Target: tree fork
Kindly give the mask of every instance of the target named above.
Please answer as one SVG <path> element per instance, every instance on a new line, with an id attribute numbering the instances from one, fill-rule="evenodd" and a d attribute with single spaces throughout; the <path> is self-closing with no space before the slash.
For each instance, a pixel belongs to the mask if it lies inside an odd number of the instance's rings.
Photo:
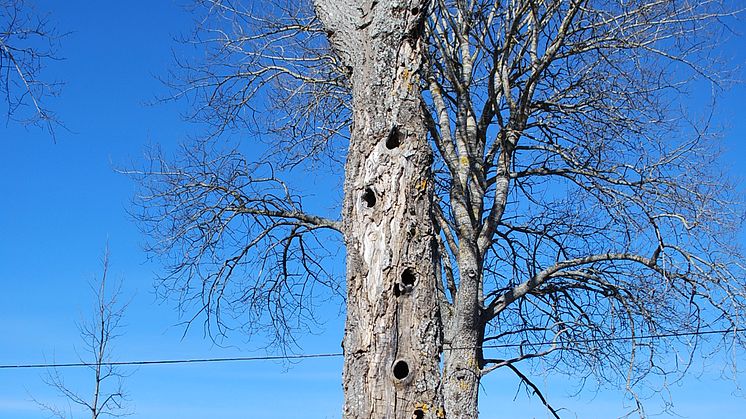
<path id="1" fill-rule="evenodd" d="M 347 319 L 343 346 L 345 355 L 343 382 L 345 393 L 344 418 L 445 418 L 438 390 L 440 379 L 440 324 L 437 295 L 434 254 L 432 158 L 421 109 L 419 73 L 422 62 L 421 28 L 427 5 L 422 1 L 392 1 L 366 2 L 362 8 L 342 1 L 317 2 L 317 8 L 330 34 L 330 39 L 350 70 L 353 101 L 353 124 L 347 160 L 343 219 L 347 256 Z"/>

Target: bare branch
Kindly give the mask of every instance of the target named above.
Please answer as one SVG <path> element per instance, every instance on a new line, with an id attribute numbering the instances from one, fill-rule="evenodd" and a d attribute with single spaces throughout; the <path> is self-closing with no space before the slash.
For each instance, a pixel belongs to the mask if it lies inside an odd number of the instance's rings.
<path id="1" fill-rule="evenodd" d="M 551 406 L 538 387 L 524 374 L 519 370 L 512 363 L 506 364 L 521 380 L 523 384 L 530 388 L 534 395 L 538 396 L 541 401 L 547 408 L 552 414 L 556 419 L 560 419 L 560 417 L 557 410 Z"/>
<path id="2" fill-rule="evenodd" d="M 206 58 L 202 61 L 177 58 L 176 69 L 164 82 L 174 93 L 165 100 L 187 98 L 192 105 L 187 118 L 211 126 L 209 135 L 215 137 L 226 131 L 243 130 L 263 141 L 269 149 L 265 159 L 273 162 L 281 169 L 308 163 L 328 168 L 339 168 L 344 160 L 350 117 L 347 72 L 343 63 L 331 50 L 324 30 L 308 2 L 278 0 L 262 3 L 261 7 L 248 3 L 213 0 L 195 0 L 194 11 L 200 23 L 191 36 L 182 41 L 184 46 L 193 48 Z"/>
<path id="3" fill-rule="evenodd" d="M 340 282 L 323 263 L 334 254 L 328 248 L 330 235 L 324 231 L 342 232 L 340 222 L 305 212 L 300 198 L 277 176 L 270 163 L 250 163 L 235 149 L 213 149 L 213 142 L 207 141 L 183 149 L 177 160 L 169 161 L 157 150 L 150 156 L 151 168 L 125 171 L 140 183 L 141 189 L 136 202 L 142 210 L 135 215 L 143 229 L 152 239 L 148 247 L 152 252 L 172 258 L 171 271 L 159 281 L 163 297 L 177 296 L 181 309 L 190 312 L 188 323 L 205 314 L 205 327 L 213 338 L 218 338 L 236 326 L 249 333 L 268 333 L 272 343 L 285 350 L 293 346 L 292 330 L 305 330 L 316 323 L 314 309 L 317 299 L 339 296 Z M 232 311 L 243 316 L 224 316 Z M 230 318 L 246 319 L 233 324 Z"/>
<path id="4" fill-rule="evenodd" d="M 45 129 L 54 137 L 54 128 L 60 124 L 55 115 L 45 104 L 49 97 L 58 96 L 62 83 L 43 79 L 43 68 L 51 61 L 56 60 L 56 49 L 61 36 L 52 29 L 46 17 L 38 15 L 30 4 L 25 0 L 0 0 L 0 94 L 4 96 L 4 101 L 7 106 L 7 118 L 24 124 L 40 126 Z"/>

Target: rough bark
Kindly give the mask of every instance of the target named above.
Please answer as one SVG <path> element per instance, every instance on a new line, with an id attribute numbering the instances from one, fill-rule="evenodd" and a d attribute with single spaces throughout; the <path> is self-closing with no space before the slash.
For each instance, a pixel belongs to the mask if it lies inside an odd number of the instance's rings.
<path id="1" fill-rule="evenodd" d="M 422 57 L 421 28 L 425 5 L 423 1 L 392 1 L 366 2 L 359 6 L 342 1 L 318 2 L 317 9 L 330 33 L 330 38 L 349 68 L 353 96 L 353 124 L 346 170 L 343 222 L 347 249 L 347 320 L 343 345 L 345 356 L 343 379 L 345 393 L 344 418 L 441 418 L 445 416 L 439 396 L 440 325 L 437 298 L 434 254 L 432 160 L 423 120 L 418 78 Z"/>
<path id="2" fill-rule="evenodd" d="M 462 253 L 459 258 L 459 265 L 462 271 L 461 283 L 452 306 L 452 313 L 444 324 L 443 382 L 441 386 L 445 410 L 449 419 L 472 419 L 478 417 L 478 395 L 481 376 L 481 365 L 482 355 L 481 351 L 484 328 L 479 315 L 480 309 L 482 266 L 478 259 L 476 249 L 462 244 Z"/>

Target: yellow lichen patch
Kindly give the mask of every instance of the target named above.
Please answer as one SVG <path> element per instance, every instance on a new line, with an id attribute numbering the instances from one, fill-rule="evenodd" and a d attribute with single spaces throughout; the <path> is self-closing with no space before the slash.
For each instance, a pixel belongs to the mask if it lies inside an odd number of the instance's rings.
<path id="1" fill-rule="evenodd" d="M 411 93 L 419 83 L 419 78 L 417 74 L 418 73 L 414 73 L 408 83 L 408 91 Z"/>
<path id="2" fill-rule="evenodd" d="M 402 69 L 401 78 L 406 81 L 410 78 L 411 73 L 410 72 L 407 68 Z"/>
<path id="3" fill-rule="evenodd" d="M 439 418 L 445 418 L 445 412 L 443 408 L 438 408 L 436 412 L 436 416 Z"/>
<path id="4" fill-rule="evenodd" d="M 428 185 L 427 179 L 423 178 L 417 186 L 417 189 L 420 190 L 425 190 L 427 187 L 427 183 Z"/>
<path id="5" fill-rule="evenodd" d="M 416 403 L 415 405 L 415 409 L 419 409 L 426 413 L 429 411 L 429 405 L 426 403 Z"/>
<path id="6" fill-rule="evenodd" d="M 470 387 L 466 380 L 462 379 L 460 379 L 458 380 L 459 386 L 462 390 L 469 390 L 469 386 Z"/>
<path id="7" fill-rule="evenodd" d="M 461 165 L 465 166 L 469 164 L 469 161 L 468 156 L 464 155 L 460 157 L 460 161 Z"/>

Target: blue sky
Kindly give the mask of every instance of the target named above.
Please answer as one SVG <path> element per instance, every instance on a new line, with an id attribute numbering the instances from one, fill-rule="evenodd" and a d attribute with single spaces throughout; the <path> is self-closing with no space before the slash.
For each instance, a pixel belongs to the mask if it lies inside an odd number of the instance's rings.
<path id="1" fill-rule="evenodd" d="M 166 359 L 263 355 L 262 341 L 247 342 L 240 334 L 224 342 L 228 347 L 217 347 L 196 328 L 184 337 L 174 305 L 158 302 L 153 293 L 153 279 L 160 265 L 148 261 L 140 246 L 144 239 L 126 211 L 135 189 L 133 182 L 113 169 L 140 163 L 147 144 L 162 143 L 168 148 L 199 129 L 181 120 L 182 103 L 144 105 L 165 88 L 154 78 L 169 68 L 174 37 L 191 29 L 191 16 L 174 1 L 87 2 L 76 0 L 60 2 L 38 0 L 38 10 L 48 12 L 61 31 L 72 31 L 64 40 L 61 54 L 65 59 L 50 66 L 48 75 L 66 82 L 63 95 L 50 103 L 70 130 L 58 130 L 56 144 L 42 131 L 13 125 L 0 125 L 0 279 L 0 364 L 76 361 L 80 344 L 75 323 L 85 318 L 93 300 L 88 283 L 100 272 L 100 257 L 108 240 L 111 256 L 110 277 L 123 280 L 123 293 L 130 301 L 125 320 L 125 334 L 115 342 L 115 356 L 120 360 Z M 130 406 L 137 418 L 340 418 L 341 401 L 341 358 L 324 358 L 289 365 L 273 362 L 147 366 L 134 369 L 125 384 L 131 400 Z M 697 362 L 692 376 L 670 390 L 678 413 L 688 418 L 742 417 L 746 399 L 736 389 L 743 376 L 735 381 L 721 378 L 720 357 Z M 43 370 L 0 370 L 0 419 L 48 418 L 30 399 L 65 405 L 42 381 Z M 539 401 L 516 392 L 516 380 L 507 372 L 498 371 L 483 381 L 482 418 L 547 418 Z M 624 412 L 625 399 L 618 391 L 582 392 L 578 398 L 569 397 L 575 390 L 560 379 L 540 380 L 554 405 L 568 408 L 568 417 L 593 418 L 615 417 Z M 744 86 L 739 86 L 726 93 L 719 104 L 718 121 L 724 128 L 725 162 L 731 165 L 733 176 L 746 178 Z M 326 332 L 302 339 L 304 353 L 339 352 L 343 321 L 330 306 Z M 61 370 L 72 387 L 88 393 L 91 382 L 83 370 Z M 738 49 L 737 39 L 723 48 L 739 64 L 746 63 L 746 54 Z M 650 413 L 659 410 L 659 402 L 650 401 Z M 743 364 L 746 356 L 736 354 Z"/>

